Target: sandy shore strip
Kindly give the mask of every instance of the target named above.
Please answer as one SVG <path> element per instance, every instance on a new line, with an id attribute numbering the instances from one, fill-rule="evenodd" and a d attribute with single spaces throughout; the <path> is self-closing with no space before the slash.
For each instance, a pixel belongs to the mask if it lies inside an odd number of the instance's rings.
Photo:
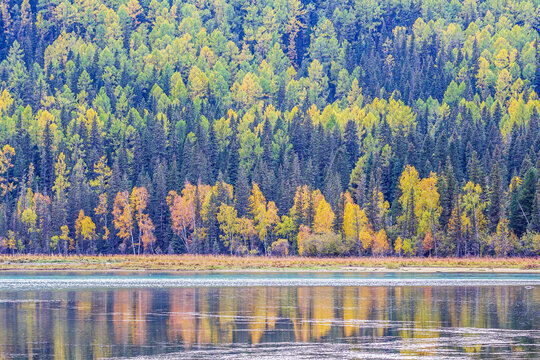
<path id="1" fill-rule="evenodd" d="M 278 272 L 289 271 L 301 271 L 378 272 L 425 272 L 429 273 L 446 272 L 540 273 L 540 259 L 531 257 L 527 258 L 498 258 L 476 257 L 463 258 L 413 257 L 408 258 L 394 257 L 330 257 L 326 258 L 291 256 L 287 257 L 252 256 L 244 257 L 233 256 L 193 255 L 125 255 L 91 256 L 27 255 L 0 255 L 0 271 L 22 271 L 26 270 L 39 271 L 157 271 L 175 272 L 198 271 L 241 271 L 245 272 L 260 271 L 274 271 Z"/>

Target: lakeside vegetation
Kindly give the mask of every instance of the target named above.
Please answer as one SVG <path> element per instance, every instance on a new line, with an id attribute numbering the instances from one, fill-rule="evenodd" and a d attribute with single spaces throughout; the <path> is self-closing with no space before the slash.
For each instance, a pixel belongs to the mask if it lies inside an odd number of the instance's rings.
<path id="1" fill-rule="evenodd" d="M 54 0 L 1 0 L 0 11 L 0 254 L 204 254 L 345 256 L 540 256 L 540 56 L 538 48 L 538 1 L 417 0 L 302 0 Z"/>
<path id="2" fill-rule="evenodd" d="M 501 271 L 508 270 L 540 270 L 540 261 L 536 258 L 484 258 L 480 257 L 458 258 L 410 258 L 388 257 L 337 257 L 327 258 L 291 256 L 287 257 L 277 257 L 255 256 L 244 257 L 221 255 L 149 255 L 73 256 L 45 255 L 2 255 L 0 259 L 0 270 L 146 270 L 183 271 L 206 270 L 270 270 L 274 271 L 293 270 L 328 270 L 357 271 L 377 269 L 402 270 L 413 269 L 425 271 L 448 270 L 456 271 L 493 270 Z"/>

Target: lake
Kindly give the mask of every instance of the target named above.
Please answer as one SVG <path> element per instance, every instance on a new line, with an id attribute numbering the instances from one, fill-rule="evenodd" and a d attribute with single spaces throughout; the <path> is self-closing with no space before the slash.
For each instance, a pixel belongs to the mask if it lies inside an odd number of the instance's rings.
<path id="1" fill-rule="evenodd" d="M 0 275 L 0 358 L 77 359 L 134 357 L 144 359 L 198 359 L 205 358 L 228 359 L 252 358 L 317 359 L 325 358 L 354 359 L 422 358 L 429 359 L 480 358 L 540 358 L 540 274 L 428 273 L 212 273 L 51 273 L 5 272 Z"/>

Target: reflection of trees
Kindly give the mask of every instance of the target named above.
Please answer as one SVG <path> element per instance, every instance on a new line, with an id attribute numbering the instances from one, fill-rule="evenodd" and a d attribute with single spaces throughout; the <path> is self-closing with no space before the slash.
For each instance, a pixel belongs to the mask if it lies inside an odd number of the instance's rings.
<path id="1" fill-rule="evenodd" d="M 334 301 L 334 288 L 330 287 L 317 287 L 312 289 L 312 318 L 313 322 L 312 335 L 312 339 L 319 340 L 325 336 L 330 332 L 334 318 L 334 310 L 335 306 Z"/>
<path id="2" fill-rule="evenodd" d="M 251 318 L 249 322 L 249 326 L 251 333 L 251 341 L 253 345 L 259 343 L 266 329 L 267 311 L 267 307 L 266 288 L 256 288 L 253 293 L 252 314 Z"/>
<path id="3" fill-rule="evenodd" d="M 0 358 L 4 358 L 3 354 L 23 354 L 27 357 L 47 357 L 42 351 L 57 359 L 120 356 L 131 356 L 148 352 L 147 347 L 156 344 L 178 344 L 184 349 L 215 344 L 279 342 L 340 341 L 346 337 L 360 346 L 383 336 L 398 336 L 403 344 L 402 355 L 417 356 L 438 356 L 440 345 L 449 346 L 444 337 L 457 336 L 459 340 L 450 346 L 467 353 L 487 352 L 478 334 L 442 330 L 448 326 L 458 328 L 534 328 L 535 317 L 523 319 L 521 312 L 534 313 L 540 293 L 540 289 L 526 291 L 521 288 L 505 287 L 449 288 L 411 287 L 260 287 L 256 288 L 211 288 L 156 290 L 131 290 L 25 293 L 24 298 L 45 298 L 59 301 L 55 303 L 25 302 L 0 304 L 0 324 L 10 324 L 0 327 Z M 35 344 L 51 344 L 47 348 Z"/>
<path id="4" fill-rule="evenodd" d="M 209 289 L 203 288 L 198 291 L 198 311 L 200 315 L 199 319 L 199 323 L 197 335 L 197 344 L 209 344 L 213 343 L 214 336 L 212 336 L 212 332 L 216 333 L 215 328 L 212 327 L 211 320 L 208 314 L 210 313 L 209 302 Z"/>
<path id="5" fill-rule="evenodd" d="M 235 329 L 235 323 L 237 299 L 235 295 L 235 290 L 231 288 L 222 288 L 218 290 L 220 302 L 219 300 L 219 328 L 221 337 L 220 338 L 222 343 L 233 343 L 233 332 Z"/>
<path id="6" fill-rule="evenodd" d="M 134 317 L 132 323 L 132 330 L 133 344 L 140 346 L 145 345 L 146 338 L 147 332 L 147 323 L 146 318 L 147 314 L 151 312 L 152 300 L 152 294 L 150 290 L 140 290 L 135 293 L 134 310 Z"/>
<path id="7" fill-rule="evenodd" d="M 296 297 L 297 301 L 297 315 L 293 321 L 294 325 L 295 333 L 295 337 L 296 341 L 307 342 L 310 338 L 310 325 L 309 321 L 311 318 L 310 304 L 311 296 L 311 288 L 306 288 L 302 287 L 297 289 L 297 295 Z"/>
<path id="8" fill-rule="evenodd" d="M 196 323 L 197 321 L 195 317 L 195 289 L 174 289 L 170 291 L 169 301 L 170 311 L 168 321 L 168 340 L 173 343 L 175 343 L 180 340 L 183 342 L 185 348 L 188 349 L 196 342 Z"/>
<path id="9" fill-rule="evenodd" d="M 131 317 L 132 301 L 132 291 L 128 290 L 118 290 L 113 293 L 113 328 L 115 343 L 120 344 L 128 344 L 129 340 L 129 333 L 130 325 L 132 321 Z"/>

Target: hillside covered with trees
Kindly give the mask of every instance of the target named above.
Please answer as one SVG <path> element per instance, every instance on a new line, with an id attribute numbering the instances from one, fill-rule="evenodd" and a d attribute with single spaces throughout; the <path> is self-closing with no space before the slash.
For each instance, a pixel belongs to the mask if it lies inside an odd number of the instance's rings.
<path id="1" fill-rule="evenodd" d="M 540 1 L 480 0 L 272 0 L 0 0 L 0 253 L 78 254 L 155 253 L 350 255 L 449 256 L 488 255 L 540 255 L 540 51 L 539 47 Z"/>

